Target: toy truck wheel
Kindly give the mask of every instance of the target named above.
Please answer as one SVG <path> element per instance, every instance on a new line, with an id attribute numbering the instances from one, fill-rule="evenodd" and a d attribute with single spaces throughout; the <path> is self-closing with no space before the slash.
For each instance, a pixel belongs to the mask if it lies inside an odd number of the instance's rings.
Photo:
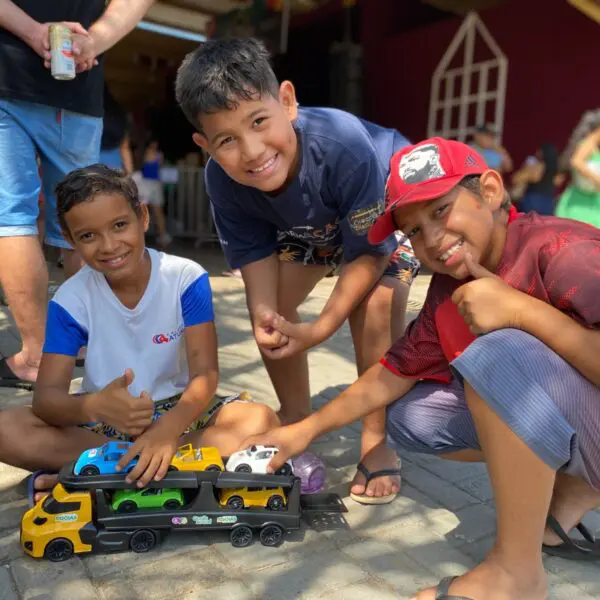
<path id="1" fill-rule="evenodd" d="M 181 503 L 177 500 L 175 499 L 172 499 L 168 500 L 164 503 L 163 508 L 167 510 L 175 510 L 181 507 Z"/>
<path id="2" fill-rule="evenodd" d="M 227 503 L 227 507 L 234 510 L 240 510 L 244 508 L 244 502 L 241 496 L 233 496 L 228 499 Z"/>
<path id="3" fill-rule="evenodd" d="M 177 467 L 173 465 L 169 465 L 168 467 L 168 471 L 178 471 L 178 469 Z"/>
<path id="4" fill-rule="evenodd" d="M 92 476 L 99 475 L 99 468 L 93 465 L 87 465 L 82 468 L 82 469 L 80 473 L 82 476 Z"/>
<path id="5" fill-rule="evenodd" d="M 119 504 L 119 505 L 117 509 L 117 512 L 122 513 L 132 513 L 136 511 L 138 507 L 136 503 L 130 500 L 126 500 Z"/>
<path id="6" fill-rule="evenodd" d="M 245 547 L 251 544 L 253 539 L 253 533 L 250 527 L 243 525 L 239 525 L 232 530 L 230 535 L 230 539 L 232 546 L 240 548 Z"/>
<path id="7" fill-rule="evenodd" d="M 73 544 L 68 540 L 63 538 L 59 538 L 49 542 L 45 549 L 44 554 L 45 558 L 52 562 L 60 562 L 68 560 L 73 555 L 74 551 Z"/>
<path id="8" fill-rule="evenodd" d="M 276 474 L 286 476 L 288 476 L 292 474 L 292 470 L 291 466 L 287 463 L 283 463 L 285 464 L 278 470 Z"/>
<path id="9" fill-rule="evenodd" d="M 152 530 L 138 530 L 131 536 L 130 545 L 131 550 L 137 553 L 146 553 L 153 549 L 156 544 L 156 536 Z"/>
<path id="10" fill-rule="evenodd" d="M 212 464 L 206 468 L 206 471 L 221 472 L 222 470 L 220 466 L 215 464 Z"/>
<path id="11" fill-rule="evenodd" d="M 279 546 L 281 542 L 285 533 L 283 528 L 275 524 L 270 524 L 272 525 L 267 525 L 261 529 L 260 534 L 260 540 L 263 546 L 267 546 L 274 547 Z"/>
<path id="12" fill-rule="evenodd" d="M 267 503 L 267 508 L 271 510 L 277 511 L 282 509 L 284 504 L 284 501 L 281 495 L 274 495 L 269 498 L 269 499 Z"/>
<path id="13" fill-rule="evenodd" d="M 247 473 L 251 473 L 252 469 L 250 465 L 244 463 L 239 465 L 235 468 L 235 472 Z"/>

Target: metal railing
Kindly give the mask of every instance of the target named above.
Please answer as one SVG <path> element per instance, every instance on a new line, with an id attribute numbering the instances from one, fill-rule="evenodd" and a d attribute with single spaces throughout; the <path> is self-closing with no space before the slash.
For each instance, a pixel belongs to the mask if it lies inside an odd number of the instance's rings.
<path id="1" fill-rule="evenodd" d="M 172 177 L 173 181 L 165 180 L 165 195 L 167 227 L 173 237 L 196 239 L 196 244 L 218 241 L 213 221 L 210 203 L 204 184 L 204 167 L 179 167 L 170 172 L 176 171 L 176 177 Z"/>

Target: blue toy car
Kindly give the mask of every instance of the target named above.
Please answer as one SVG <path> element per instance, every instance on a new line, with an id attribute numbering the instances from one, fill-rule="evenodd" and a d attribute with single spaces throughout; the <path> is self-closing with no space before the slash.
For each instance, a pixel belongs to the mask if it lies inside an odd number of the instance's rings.
<path id="1" fill-rule="evenodd" d="M 74 475 L 90 476 L 102 474 L 116 474 L 116 465 L 129 449 L 131 445 L 131 442 L 114 441 L 110 441 L 98 448 L 94 448 L 84 451 L 77 460 L 74 467 Z M 126 468 L 124 472 L 128 472 L 134 468 L 138 461 L 138 457 L 134 457 Z"/>

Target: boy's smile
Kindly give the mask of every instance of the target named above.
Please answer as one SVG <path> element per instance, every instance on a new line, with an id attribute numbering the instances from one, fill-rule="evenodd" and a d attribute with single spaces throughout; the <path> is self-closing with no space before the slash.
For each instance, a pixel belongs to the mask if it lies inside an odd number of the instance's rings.
<path id="1" fill-rule="evenodd" d="M 465 257 L 468 252 L 474 261 L 485 266 L 491 271 L 495 269 L 503 249 L 505 228 L 499 219 L 495 219 L 494 212 L 497 208 L 503 189 L 495 180 L 495 175 L 490 182 L 487 176 L 482 176 L 482 191 L 491 201 L 487 201 L 459 185 L 447 194 L 434 200 L 402 206 L 393 211 L 394 219 L 397 225 L 409 238 L 417 258 L 432 271 L 449 275 L 457 279 L 463 279 L 469 276 L 469 271 L 465 263 Z"/>
<path id="2" fill-rule="evenodd" d="M 252 100 L 239 99 L 233 108 L 199 116 L 204 134 L 196 133 L 193 137 L 195 143 L 207 151 L 232 179 L 241 184 L 256 188 L 267 193 L 275 192 L 284 187 L 294 175 L 297 167 L 298 141 L 291 121 L 297 117 L 297 111 L 293 87 L 288 81 L 281 84 L 279 100 L 267 94 Z"/>
<path id="3" fill-rule="evenodd" d="M 134 279 L 140 275 L 140 265 L 143 261 L 145 248 L 144 234 L 148 227 L 148 213 L 146 207 L 142 205 L 142 212 L 139 216 L 133 209 L 125 197 L 119 194 L 98 194 L 91 200 L 75 205 L 64 215 L 69 231 L 65 232 L 71 242 L 88 265 L 106 276 L 110 284 L 114 281 Z"/>

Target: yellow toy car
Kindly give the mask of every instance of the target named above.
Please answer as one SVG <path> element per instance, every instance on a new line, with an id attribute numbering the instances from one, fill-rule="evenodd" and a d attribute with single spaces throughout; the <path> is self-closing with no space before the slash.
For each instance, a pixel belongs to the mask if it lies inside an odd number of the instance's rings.
<path id="1" fill-rule="evenodd" d="M 224 471 L 224 464 L 222 458 L 219 452 L 216 448 L 212 447 L 193 449 L 190 443 L 179 448 L 173 458 L 169 467 L 169 471 Z"/>
<path id="2" fill-rule="evenodd" d="M 249 488 L 225 489 L 221 490 L 219 501 L 220 505 L 234 510 L 240 510 L 244 508 L 258 507 L 265 508 L 272 510 L 281 510 L 286 506 L 287 502 L 286 497 L 282 488 L 278 487 L 270 488 L 251 487 Z"/>

